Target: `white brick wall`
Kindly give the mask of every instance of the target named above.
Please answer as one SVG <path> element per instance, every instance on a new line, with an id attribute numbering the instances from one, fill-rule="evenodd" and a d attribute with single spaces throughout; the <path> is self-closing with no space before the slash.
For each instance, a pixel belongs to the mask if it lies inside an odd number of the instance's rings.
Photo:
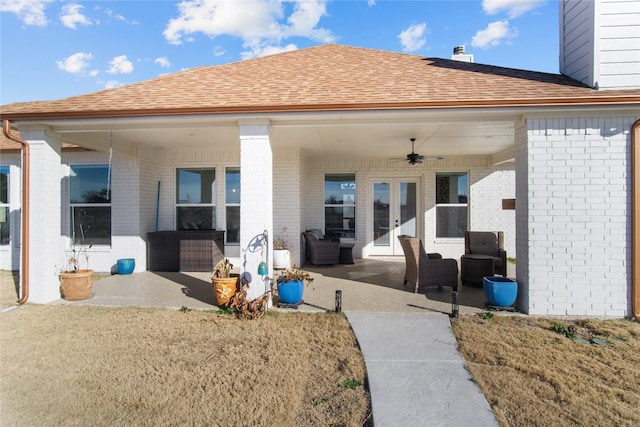
<path id="1" fill-rule="evenodd" d="M 301 220 L 303 213 L 303 199 L 304 195 L 303 188 L 301 157 L 300 149 L 274 151 L 273 180 L 273 230 L 274 238 L 281 236 L 286 240 L 291 256 L 292 264 L 300 266 L 301 229 Z"/>
<path id="2" fill-rule="evenodd" d="M 30 227 L 29 248 L 29 296 L 29 301 L 36 303 L 47 303 L 60 298 L 58 272 L 65 266 L 65 257 L 60 230 L 61 213 L 59 208 L 60 204 L 60 192 L 61 172 L 60 161 L 61 141 L 50 136 L 43 130 L 22 130 L 21 137 L 29 142 L 31 158 L 30 165 L 30 206 L 29 223 Z"/>
<path id="3" fill-rule="evenodd" d="M 317 228 L 324 229 L 324 174 L 334 172 L 355 172 L 357 189 L 356 216 L 356 235 L 357 241 L 353 251 L 355 257 L 369 256 L 369 249 L 365 247 L 367 228 L 366 219 L 371 180 L 375 178 L 403 177 L 420 179 L 422 190 L 421 197 L 425 215 L 423 239 L 427 251 L 440 253 L 445 257 L 459 259 L 464 252 L 464 239 L 435 239 L 435 182 L 436 172 L 470 172 L 470 226 L 480 230 L 500 230 L 505 232 L 505 245 L 510 256 L 515 257 L 515 211 L 502 211 L 502 198 L 515 198 L 515 173 L 511 166 L 489 167 L 487 158 L 481 157 L 471 158 L 450 158 L 436 162 L 427 162 L 415 168 L 402 163 L 371 159 L 349 161 L 341 160 L 311 160 L 307 162 L 305 169 L 308 182 L 304 196 L 305 213 L 306 221 L 303 229 Z M 481 215 L 479 219 L 474 216 Z"/>
<path id="4" fill-rule="evenodd" d="M 273 157 L 270 144 L 269 133 L 269 126 L 265 124 L 240 125 L 241 155 L 241 216 L 240 247 L 242 254 L 242 271 L 251 285 L 247 295 L 248 300 L 258 297 L 269 290 L 269 285 L 261 280 L 257 273 L 260 262 L 265 261 L 269 266 L 271 276 L 272 245 L 268 245 L 269 253 L 263 253 L 264 246 L 258 249 L 257 245 L 264 237 L 263 231 L 273 231 Z M 272 235 L 267 239 L 271 241 Z"/>
<path id="5" fill-rule="evenodd" d="M 596 118 L 583 119 L 530 119 L 527 123 L 528 142 L 524 140 L 522 130 L 518 134 L 518 168 L 523 177 L 517 182 L 519 227 L 518 232 L 518 280 L 530 299 L 518 300 L 530 314 L 622 317 L 629 313 L 629 291 L 631 258 L 630 245 L 631 208 L 630 203 L 630 127 L 637 118 Z"/>

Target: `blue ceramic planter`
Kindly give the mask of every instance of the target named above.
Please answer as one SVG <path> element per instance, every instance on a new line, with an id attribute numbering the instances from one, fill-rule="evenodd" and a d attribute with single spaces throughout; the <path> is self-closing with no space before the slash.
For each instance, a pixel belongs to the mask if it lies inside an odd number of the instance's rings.
<path id="1" fill-rule="evenodd" d="M 483 287 L 485 295 L 489 304 L 494 306 L 505 307 L 509 307 L 513 305 L 517 297 L 518 286 L 517 282 L 509 278 L 496 276 L 492 277 L 483 277 Z"/>
<path id="2" fill-rule="evenodd" d="M 280 301 L 286 304 L 295 304 L 299 303 L 302 299 L 304 289 L 304 285 L 303 281 L 290 281 L 288 282 L 278 283 L 277 288 Z"/>
<path id="3" fill-rule="evenodd" d="M 135 260 L 132 258 L 126 258 L 124 259 L 118 259 L 117 264 L 117 268 L 118 274 L 123 275 L 125 275 L 132 274 L 135 268 Z"/>

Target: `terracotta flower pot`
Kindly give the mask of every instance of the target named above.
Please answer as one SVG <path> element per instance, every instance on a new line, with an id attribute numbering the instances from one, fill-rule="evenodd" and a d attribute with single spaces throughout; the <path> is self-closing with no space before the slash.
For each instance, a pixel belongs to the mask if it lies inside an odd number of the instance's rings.
<path id="1" fill-rule="evenodd" d="M 230 303 L 231 298 L 235 295 L 238 289 L 238 283 L 239 277 L 232 277 L 228 278 L 212 278 L 214 291 L 214 305 L 221 307 L 228 307 Z"/>
<path id="2" fill-rule="evenodd" d="M 71 301 L 83 300 L 89 298 L 92 290 L 93 272 L 92 270 L 80 270 L 76 272 L 61 272 L 59 275 L 61 292 L 64 299 Z"/>

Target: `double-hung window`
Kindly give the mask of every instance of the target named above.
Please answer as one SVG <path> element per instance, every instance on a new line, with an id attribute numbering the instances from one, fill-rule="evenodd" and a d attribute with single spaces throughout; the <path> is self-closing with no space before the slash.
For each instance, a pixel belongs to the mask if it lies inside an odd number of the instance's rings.
<path id="1" fill-rule="evenodd" d="M 464 237 L 464 233 L 467 229 L 468 219 L 468 174 L 465 172 L 452 172 L 448 173 L 436 173 L 436 238 L 455 238 Z"/>
<path id="2" fill-rule="evenodd" d="M 355 215 L 356 203 L 356 182 L 354 173 L 325 174 L 325 199 L 324 203 L 325 217 L 325 234 L 330 237 L 338 237 L 355 239 L 355 233 L 356 219 Z"/>
<path id="3" fill-rule="evenodd" d="M 197 229 L 214 229 L 216 222 L 216 215 L 215 206 L 216 197 L 215 168 L 177 168 L 176 173 L 176 230 Z"/>
<path id="4" fill-rule="evenodd" d="M 227 167 L 225 177 L 225 197 L 226 219 L 226 243 L 240 243 L 240 204 L 241 200 L 240 185 L 240 167 Z"/>
<path id="5" fill-rule="evenodd" d="M 74 244 L 87 245 L 111 245 L 111 193 L 108 181 L 110 177 L 108 165 L 70 165 L 70 215 L 72 239 Z"/>
<path id="6" fill-rule="evenodd" d="M 9 166 L 0 166 L 0 245 L 8 245 L 10 240 L 10 204 L 9 196 L 10 188 L 9 184 L 10 174 L 10 170 Z"/>

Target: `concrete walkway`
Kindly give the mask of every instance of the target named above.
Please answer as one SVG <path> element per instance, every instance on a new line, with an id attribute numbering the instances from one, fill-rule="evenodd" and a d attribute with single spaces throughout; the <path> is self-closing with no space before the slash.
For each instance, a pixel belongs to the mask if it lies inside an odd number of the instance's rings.
<path id="1" fill-rule="evenodd" d="M 401 313 L 368 313 L 348 312 L 347 317 L 353 328 L 365 360 L 372 404 L 374 426 L 499 426 L 486 399 L 465 368 L 464 361 L 458 353 L 455 339 L 451 330 L 448 316 L 439 314 Z"/>

